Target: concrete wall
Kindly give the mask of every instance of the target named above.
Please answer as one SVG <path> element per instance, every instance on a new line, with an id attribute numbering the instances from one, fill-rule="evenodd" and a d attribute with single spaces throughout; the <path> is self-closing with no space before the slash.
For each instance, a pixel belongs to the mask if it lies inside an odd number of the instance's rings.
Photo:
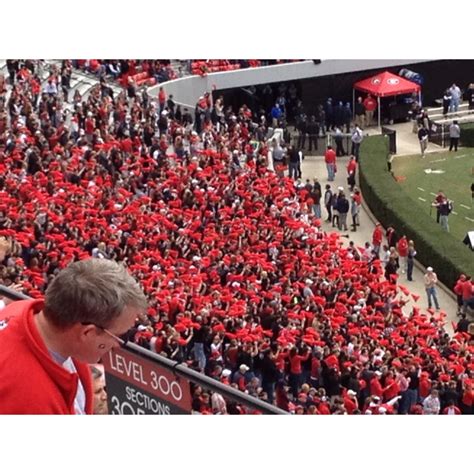
<path id="1" fill-rule="evenodd" d="M 232 71 L 213 73 L 209 74 L 205 77 L 197 76 L 189 76 L 161 84 L 168 95 L 172 94 L 176 103 L 191 107 L 194 107 L 198 99 L 203 93 L 214 89 L 221 90 L 254 85 L 312 78 L 378 68 L 385 68 L 422 62 L 427 60 L 361 60 L 351 59 L 349 60 L 324 60 L 319 64 L 315 64 L 311 61 L 306 61 Z M 159 86 L 155 86 L 149 89 L 149 95 L 157 95 Z"/>

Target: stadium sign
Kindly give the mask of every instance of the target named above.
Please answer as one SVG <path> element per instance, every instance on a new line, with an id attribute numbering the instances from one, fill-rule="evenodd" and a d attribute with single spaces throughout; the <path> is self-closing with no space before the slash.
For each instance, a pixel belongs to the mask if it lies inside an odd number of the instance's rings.
<path id="1" fill-rule="evenodd" d="M 185 380 L 179 379 L 170 371 L 160 367 L 144 358 L 134 354 L 124 349 L 120 348 L 111 351 L 103 357 L 102 362 L 104 366 L 108 399 L 109 413 L 123 415 L 130 414 L 157 414 L 161 415 L 176 414 L 187 414 L 191 412 L 191 400 L 189 383 Z"/>

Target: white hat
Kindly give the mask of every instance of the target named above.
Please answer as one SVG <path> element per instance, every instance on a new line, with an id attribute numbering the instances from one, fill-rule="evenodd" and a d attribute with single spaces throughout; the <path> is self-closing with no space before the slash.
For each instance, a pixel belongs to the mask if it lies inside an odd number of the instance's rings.
<path id="1" fill-rule="evenodd" d="M 246 372 L 251 369 L 247 366 L 248 365 L 242 364 L 239 366 L 239 370 L 245 372 Z"/>
<path id="2" fill-rule="evenodd" d="M 427 272 L 433 272 L 433 268 L 431 267 L 427 267 Z"/>

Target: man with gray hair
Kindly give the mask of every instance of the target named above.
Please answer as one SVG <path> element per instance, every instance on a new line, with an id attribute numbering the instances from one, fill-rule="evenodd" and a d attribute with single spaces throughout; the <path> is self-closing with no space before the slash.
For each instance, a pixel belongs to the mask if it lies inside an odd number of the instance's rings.
<path id="1" fill-rule="evenodd" d="M 122 265 L 108 259 L 88 259 L 71 264 L 60 272 L 48 286 L 44 299 L 18 301 L 10 304 L 0 314 L 0 318 L 6 321 L 0 334 L 0 414 L 91 414 L 93 410 L 93 394 L 90 370 L 87 364 L 96 363 L 110 350 L 126 343 L 126 334 L 134 325 L 136 320 L 146 309 L 147 301 L 142 289 Z"/>

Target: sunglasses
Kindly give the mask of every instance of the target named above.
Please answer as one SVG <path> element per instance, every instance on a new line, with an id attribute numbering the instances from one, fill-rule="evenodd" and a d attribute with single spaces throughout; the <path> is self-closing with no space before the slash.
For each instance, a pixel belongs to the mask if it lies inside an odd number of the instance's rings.
<path id="1" fill-rule="evenodd" d="M 121 346 L 126 346 L 127 343 L 130 342 L 131 338 L 131 332 L 130 330 L 126 332 L 119 335 L 113 334 L 112 332 L 105 328 L 93 322 L 83 322 L 82 325 L 93 325 L 97 328 L 104 332 L 109 336 L 116 340 L 116 341 L 120 343 Z"/>

